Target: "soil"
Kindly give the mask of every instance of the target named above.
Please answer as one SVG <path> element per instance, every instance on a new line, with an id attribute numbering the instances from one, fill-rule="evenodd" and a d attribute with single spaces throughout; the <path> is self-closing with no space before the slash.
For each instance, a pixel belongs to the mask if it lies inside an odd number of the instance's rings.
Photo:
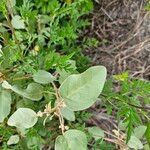
<path id="1" fill-rule="evenodd" d="M 85 54 L 90 57 L 93 65 L 97 65 L 100 64 L 106 66 L 109 75 L 116 74 L 126 71 L 128 71 L 132 77 L 144 78 L 150 81 L 150 12 L 146 11 L 144 7 L 146 3 L 146 0 L 95 0 L 95 6 L 93 11 L 90 15 L 90 19 L 92 23 L 90 27 L 83 32 L 83 36 L 87 36 L 96 38 L 100 43 L 97 48 L 90 48 L 85 50 Z"/>

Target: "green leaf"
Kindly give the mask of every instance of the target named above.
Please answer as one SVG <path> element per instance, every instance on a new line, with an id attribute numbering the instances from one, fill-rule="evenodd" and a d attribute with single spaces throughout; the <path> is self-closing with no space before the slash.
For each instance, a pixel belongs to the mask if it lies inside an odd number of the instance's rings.
<path id="1" fill-rule="evenodd" d="M 65 118 L 70 121 L 75 121 L 75 116 L 74 112 L 69 109 L 70 108 L 64 107 L 62 108 L 61 109 L 61 113 L 63 116 Z"/>
<path id="2" fill-rule="evenodd" d="M 148 122 L 147 127 L 145 134 L 147 141 L 149 145 L 150 148 L 150 122 Z"/>
<path id="3" fill-rule="evenodd" d="M 11 6 L 12 7 L 16 5 L 16 0 L 5 0 L 7 1 L 7 5 L 8 7 Z"/>
<path id="4" fill-rule="evenodd" d="M 70 130 L 69 130 L 65 132 L 64 136 L 67 141 L 69 149 L 74 150 L 76 150 L 78 146 L 78 149 L 84 150 L 88 149 L 87 148 L 87 138 L 84 132 L 77 130 L 72 130 L 74 129 Z"/>
<path id="5" fill-rule="evenodd" d="M 142 149 L 143 147 L 143 145 L 141 141 L 135 136 L 131 136 L 131 137 L 128 143 L 127 144 L 130 148 L 137 149 Z"/>
<path id="6" fill-rule="evenodd" d="M 25 26 L 23 18 L 22 20 L 21 17 L 18 15 L 15 16 L 14 15 L 11 21 L 12 25 L 15 29 L 25 29 Z"/>
<path id="7" fill-rule="evenodd" d="M 64 136 L 61 135 L 57 137 L 55 143 L 55 150 L 69 150 L 67 141 Z"/>
<path id="8" fill-rule="evenodd" d="M 104 131 L 98 127 L 90 127 L 89 126 L 88 131 L 92 136 L 93 138 L 94 136 L 95 140 L 102 139 L 100 138 L 104 138 L 105 134 L 104 136 Z"/>
<path id="9" fill-rule="evenodd" d="M 33 80 L 38 83 L 43 84 L 47 84 L 54 81 L 55 79 L 55 77 L 51 75 L 52 74 L 48 72 L 43 70 L 39 70 L 38 72 L 33 75 Z"/>
<path id="10" fill-rule="evenodd" d="M 87 150 L 87 138 L 85 134 L 86 133 L 81 132 L 83 131 L 75 130 L 69 130 L 65 132 L 63 136 L 58 136 L 55 143 L 55 150 L 78 150 L 76 149 L 83 150 Z"/>
<path id="11" fill-rule="evenodd" d="M 91 106 L 97 99 L 97 98 L 102 91 L 106 78 L 106 68 L 102 66 L 94 66 L 85 71 L 84 73 L 75 75 L 70 75 L 61 85 L 59 90 L 62 97 L 64 101 L 70 110 L 74 111 L 83 110 Z"/>
<path id="12" fill-rule="evenodd" d="M 56 70 L 58 74 L 59 72 L 59 83 L 62 84 L 64 80 L 72 74 L 72 71 L 67 70 L 67 72 L 65 69 L 61 69 L 57 68 Z M 76 62 L 72 60 L 69 60 L 69 64 L 70 62 L 71 64 L 70 68 L 72 69 L 74 73 L 77 73 L 76 68 Z"/>
<path id="13" fill-rule="evenodd" d="M 123 82 L 127 81 L 128 77 L 129 79 L 129 73 L 128 72 L 124 72 L 124 73 L 117 75 L 115 75 L 113 76 L 115 80 L 120 81 L 125 81 Z"/>
<path id="14" fill-rule="evenodd" d="M 36 123 L 38 119 L 36 114 L 32 109 L 26 108 L 20 108 L 14 112 L 10 117 L 8 120 L 8 122 L 7 122 L 9 126 L 14 126 L 20 129 L 24 129 L 33 127 Z"/>
<path id="15" fill-rule="evenodd" d="M 43 149 L 38 147 L 42 147 L 42 142 L 43 144 L 42 138 L 37 134 L 39 133 L 34 133 L 36 134 L 32 133 L 34 134 L 29 135 L 26 137 L 27 139 L 26 143 L 27 141 L 26 145 L 27 143 L 27 149 L 30 150 L 41 150 Z"/>
<path id="16" fill-rule="evenodd" d="M 3 90 L 1 91 L 0 92 L 0 122 L 1 124 L 8 115 L 9 115 L 11 108 L 11 95 L 9 91 Z"/>
<path id="17" fill-rule="evenodd" d="M 150 148 L 148 144 L 144 145 L 144 150 L 150 150 Z"/>
<path id="18" fill-rule="evenodd" d="M 137 127 L 134 129 L 134 135 L 139 139 L 141 139 L 143 136 L 145 132 L 147 127 L 142 125 Z"/>
<path id="19" fill-rule="evenodd" d="M 7 1 L 6 5 L 7 3 L 7 7 L 10 13 L 11 11 L 12 13 L 13 8 L 16 4 L 16 0 L 5 0 Z"/>
<path id="20" fill-rule="evenodd" d="M 59 73 L 59 83 L 62 84 L 65 79 L 71 75 L 71 72 L 66 72 L 63 68 L 62 70 L 58 69 L 57 68 L 57 72 Z"/>
<path id="21" fill-rule="evenodd" d="M 2 84 L 2 87 L 6 89 L 11 89 L 12 87 L 5 79 Z"/>
<path id="22" fill-rule="evenodd" d="M 20 88 L 16 86 L 12 86 L 12 88 L 11 89 L 16 93 L 26 98 L 34 101 L 38 101 L 42 99 L 43 95 L 43 88 L 40 84 L 34 83 L 30 83 L 26 89 L 24 90 L 25 89 L 20 89 Z"/>
<path id="23" fill-rule="evenodd" d="M 7 145 L 11 145 L 16 144 L 19 142 L 19 135 L 12 135 L 7 142 Z"/>

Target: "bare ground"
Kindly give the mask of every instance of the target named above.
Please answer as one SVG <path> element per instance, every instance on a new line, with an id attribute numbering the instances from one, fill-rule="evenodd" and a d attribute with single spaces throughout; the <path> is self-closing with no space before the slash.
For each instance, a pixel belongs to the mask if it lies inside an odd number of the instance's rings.
<path id="1" fill-rule="evenodd" d="M 90 27 L 83 32 L 83 35 L 96 38 L 100 43 L 97 48 L 92 48 L 86 49 L 85 54 L 91 58 L 93 65 L 101 64 L 107 67 L 109 75 L 116 74 L 127 71 L 134 77 L 144 78 L 150 80 L 150 12 L 143 10 L 146 2 L 145 0 L 95 0 L 95 7 L 94 11 L 90 15 L 90 19 L 92 23 Z"/>

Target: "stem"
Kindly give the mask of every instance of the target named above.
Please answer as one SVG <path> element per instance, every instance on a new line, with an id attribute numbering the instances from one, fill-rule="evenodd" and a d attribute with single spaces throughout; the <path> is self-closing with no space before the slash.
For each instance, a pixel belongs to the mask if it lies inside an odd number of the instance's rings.
<path id="1" fill-rule="evenodd" d="M 5 16 L 8 23 L 10 29 L 14 37 L 15 42 L 18 47 L 19 51 L 20 51 L 21 57 L 23 56 L 21 47 L 19 42 L 15 33 L 15 31 L 11 23 L 11 21 L 9 17 L 9 13 L 10 13 L 11 17 L 13 17 L 12 10 L 11 10 L 8 14 L 8 10 L 7 12 L 7 16 Z M 10 5 L 10 8 L 12 8 L 10 0 L 8 0 Z"/>
<path id="2" fill-rule="evenodd" d="M 15 31 L 11 23 L 9 16 L 6 17 L 6 18 L 9 25 L 11 31 L 14 37 L 15 43 L 16 43 L 21 54 L 22 57 L 22 50 L 20 46 L 20 44 L 15 33 Z"/>
<path id="3" fill-rule="evenodd" d="M 62 115 L 60 109 L 63 104 L 63 101 L 61 99 L 61 95 L 60 97 L 59 91 L 54 82 L 52 82 L 52 84 L 54 88 L 56 94 L 56 98 L 58 102 L 57 107 L 56 105 L 57 109 L 57 115 L 59 119 L 61 129 L 62 133 L 63 135 L 65 130 L 65 129 L 63 116 Z"/>
<path id="4" fill-rule="evenodd" d="M 57 101 L 60 102 L 61 101 L 61 97 L 60 96 L 59 91 L 54 82 L 52 82 L 52 84 L 56 94 L 55 93 Z"/>
<path id="5" fill-rule="evenodd" d="M 4 43 L 4 45 L 7 45 L 8 41 L 8 40 L 3 37 L 2 33 L 0 33 L 0 37 L 2 40 L 0 41 Z"/>
<path id="6" fill-rule="evenodd" d="M 116 97 L 113 97 L 113 99 L 123 102 L 126 106 L 126 104 L 136 108 L 137 109 L 138 109 L 141 114 L 145 116 L 144 117 L 150 121 L 150 119 L 147 115 L 143 113 L 143 109 L 145 111 L 149 110 L 149 107 L 145 107 L 147 106 L 143 107 L 132 104 L 131 103 L 122 101 L 123 100 Z M 103 94 L 101 94 L 105 99 L 107 96 Z M 107 98 L 106 100 L 111 104 Z M 113 105 L 112 104 L 112 106 L 113 106 Z"/>
<path id="7" fill-rule="evenodd" d="M 128 102 L 124 102 L 126 104 L 127 104 L 133 107 L 147 111 L 145 110 L 149 110 L 149 107 L 143 107 L 132 104 Z M 120 101 L 122 101 L 123 102 L 122 100 L 116 97 L 113 97 L 113 99 Z M 102 94 L 100 95 L 106 98 L 107 96 L 108 95 Z"/>
<path id="8" fill-rule="evenodd" d="M 56 96 L 57 95 L 53 92 L 47 91 L 43 91 L 43 93 L 52 94 Z"/>
<path id="9" fill-rule="evenodd" d="M 58 109 L 58 113 L 60 113 L 58 115 L 61 128 L 62 134 L 64 135 L 65 128 L 64 124 L 64 120 L 62 115 L 60 109 Z"/>
<path id="10" fill-rule="evenodd" d="M 0 72 L 0 78 L 4 77 L 4 74 Z"/>
<path id="11" fill-rule="evenodd" d="M 29 79 L 33 76 L 30 75 L 25 76 L 12 79 L 12 81 L 22 80 Z"/>
<path id="12" fill-rule="evenodd" d="M 111 143 L 118 145 L 120 147 L 124 148 L 128 147 L 125 143 L 115 140 L 116 139 L 103 138 L 103 140 L 104 140 Z M 89 146 L 93 146 L 93 144 L 88 143 Z M 96 147 L 99 148 L 101 147 Z"/>

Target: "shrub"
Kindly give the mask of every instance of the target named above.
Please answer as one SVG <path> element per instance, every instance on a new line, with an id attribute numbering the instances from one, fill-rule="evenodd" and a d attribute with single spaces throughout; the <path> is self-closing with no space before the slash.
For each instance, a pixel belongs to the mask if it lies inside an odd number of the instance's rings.
<path id="1" fill-rule="evenodd" d="M 70 148 L 75 150 L 75 144 L 78 144 L 81 149 L 86 149 L 87 145 L 87 139 L 85 133 L 76 129 L 68 129 L 67 122 L 64 120 L 75 121 L 75 116 L 74 111 L 84 110 L 89 107 L 94 103 L 101 92 L 106 78 L 106 69 L 102 66 L 97 66 L 89 68 L 83 73 L 79 74 L 76 68 L 76 62 L 71 59 L 80 53 L 80 49 L 82 48 L 82 44 L 77 44 L 78 35 L 80 31 L 80 29 L 85 27 L 89 24 L 87 20 L 80 18 L 92 9 L 92 4 L 90 0 L 80 0 L 76 2 L 55 0 L 49 1 L 33 1 L 31 2 L 27 0 L 19 1 L 2 0 L 0 3 L 0 18 L 1 22 L 0 27 L 0 40 L 1 44 L 0 51 L 0 100 L 0 135 L 3 136 L 1 149 L 7 149 L 7 147 L 14 149 L 41 149 L 43 145 L 55 145 L 55 150 Z M 69 139 L 73 140 L 71 143 Z M 81 138 L 76 140 L 77 137 Z M 62 55 L 66 53 L 68 55 Z"/>

